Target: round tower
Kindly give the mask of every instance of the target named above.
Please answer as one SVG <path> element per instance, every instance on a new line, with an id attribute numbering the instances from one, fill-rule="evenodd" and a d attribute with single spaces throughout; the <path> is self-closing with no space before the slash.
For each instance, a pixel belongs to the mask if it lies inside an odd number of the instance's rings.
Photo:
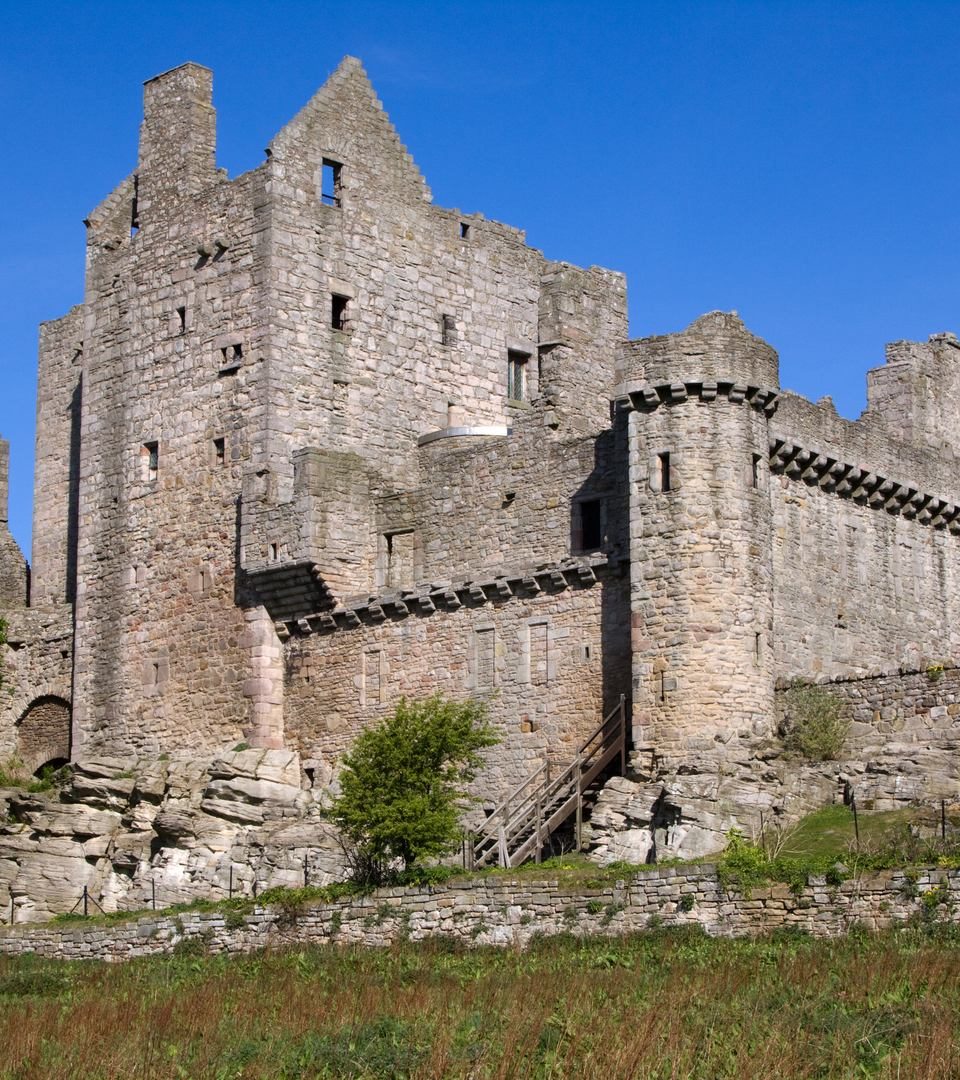
<path id="1" fill-rule="evenodd" d="M 774 720 L 772 530 L 768 461 L 768 419 L 776 407 L 778 359 L 774 349 L 748 331 L 736 314 L 711 312 L 680 333 L 629 344 L 619 405 L 629 409 L 630 537 L 634 744 L 652 748 L 666 767 L 695 767 L 707 756 L 725 756 L 771 731 Z"/>

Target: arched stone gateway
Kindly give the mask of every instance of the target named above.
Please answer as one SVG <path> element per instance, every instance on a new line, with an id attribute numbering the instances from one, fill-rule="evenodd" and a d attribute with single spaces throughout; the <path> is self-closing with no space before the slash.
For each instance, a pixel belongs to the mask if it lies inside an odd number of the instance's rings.
<path id="1" fill-rule="evenodd" d="M 47 764 L 58 766 L 69 762 L 71 743 L 71 712 L 69 704 L 61 698 L 49 695 L 34 699 L 17 722 L 17 754 L 28 771 L 35 773 Z"/>

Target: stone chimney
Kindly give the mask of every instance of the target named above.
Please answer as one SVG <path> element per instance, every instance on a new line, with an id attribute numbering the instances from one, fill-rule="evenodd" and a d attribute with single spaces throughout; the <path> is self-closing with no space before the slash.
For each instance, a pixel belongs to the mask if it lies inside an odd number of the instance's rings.
<path id="1" fill-rule="evenodd" d="M 216 173 L 215 160 L 216 140 L 215 111 L 212 105 L 212 71 L 198 64 L 188 63 L 146 81 L 144 91 L 144 116 L 140 136 L 137 197 L 138 216 L 143 224 L 150 225 L 150 207 L 156 202 L 173 203 L 202 190 L 214 180 Z"/>
<path id="2" fill-rule="evenodd" d="M 9 519 L 9 442 L 0 436 L 0 524 L 6 524 Z"/>

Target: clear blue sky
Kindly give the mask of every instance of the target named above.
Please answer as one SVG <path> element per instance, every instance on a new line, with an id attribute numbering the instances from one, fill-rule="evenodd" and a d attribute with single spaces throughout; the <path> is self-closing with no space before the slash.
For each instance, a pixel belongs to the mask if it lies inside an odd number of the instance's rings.
<path id="1" fill-rule="evenodd" d="M 233 175 L 257 165 L 270 138 L 308 99 L 346 52 L 360 57 L 439 203 L 519 225 L 549 257 L 621 269 L 628 274 L 632 336 L 677 330 L 708 309 L 734 309 L 781 352 L 783 384 L 813 398 L 831 393 L 843 415 L 856 416 L 864 405 L 864 371 L 882 362 L 884 342 L 960 327 L 960 228 L 958 224 L 960 3 L 623 2 L 527 3 L 316 2 L 6 3 L 0 52 L 0 143 L 5 155 L 0 181 L 0 266 L 5 330 L 0 343 L 0 432 L 13 442 L 11 525 L 22 546 L 29 547 L 37 324 L 82 300 L 85 216 L 135 165 L 143 80 L 189 59 L 213 68 L 221 164 Z"/>

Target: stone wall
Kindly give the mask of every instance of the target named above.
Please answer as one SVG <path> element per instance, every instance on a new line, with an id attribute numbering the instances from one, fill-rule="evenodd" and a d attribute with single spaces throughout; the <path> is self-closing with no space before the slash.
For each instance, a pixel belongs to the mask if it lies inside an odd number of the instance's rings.
<path id="1" fill-rule="evenodd" d="M 74 699 L 76 750 L 108 747 L 110 754 L 236 744 L 248 728 L 251 707 L 244 691 L 251 657 L 236 585 L 238 495 L 262 404 L 258 388 L 262 381 L 259 281 L 264 277 L 263 224 L 256 211 L 263 197 L 263 178 L 251 173 L 232 182 L 214 169 L 209 71 L 187 65 L 147 84 L 139 170 L 89 215 L 84 319 Z"/>
<path id="2" fill-rule="evenodd" d="M 40 330 L 37 396 L 37 425 L 34 485 L 31 602 L 34 606 L 48 606 L 72 602 L 76 594 L 76 571 L 80 453 L 80 438 L 84 325 L 83 307 L 77 306 L 60 319 L 42 324 Z"/>
<path id="3" fill-rule="evenodd" d="M 960 887 L 960 872 L 930 869 L 909 875 L 903 871 L 876 872 L 832 887 L 815 878 L 796 896 L 784 885 L 755 890 L 748 899 L 722 888 L 711 866 L 653 870 L 602 888 L 566 888 L 553 881 L 494 879 L 474 880 L 435 889 L 385 889 L 363 899 L 305 907 L 294 915 L 271 908 L 255 908 L 252 914 L 234 918 L 219 912 L 153 916 L 107 926 L 79 924 L 30 928 L 7 927 L 0 930 L 0 954 L 117 961 L 171 952 L 184 942 L 198 942 L 211 953 L 238 952 L 271 946 L 335 943 L 374 946 L 440 937 L 467 945 L 525 946 L 536 936 L 565 933 L 618 935 L 663 926 L 701 926 L 709 935 L 743 937 L 791 928 L 821 937 L 837 936 L 856 926 L 876 930 L 900 925 L 913 917 L 956 922 Z"/>
<path id="4" fill-rule="evenodd" d="M 957 461 L 947 439 L 935 456 L 924 447 L 896 441 L 879 414 L 868 413 L 860 422 L 843 421 L 828 404 L 814 405 L 792 395 L 783 395 L 770 425 L 772 456 L 771 498 L 774 518 L 775 659 L 778 676 L 855 675 L 882 668 L 919 667 L 925 661 L 956 659 L 960 646 L 960 559 L 960 522 L 955 520 Z M 798 447 L 811 448 L 812 455 L 794 454 Z"/>
<path id="5" fill-rule="evenodd" d="M 71 607 L 62 604 L 48 609 L 23 608 L 4 612 L 7 625 L 7 643 L 0 647 L 3 679 L 0 695 L 0 760 L 13 756 L 22 756 L 21 723 L 34 702 L 52 699 L 68 707 L 71 697 L 72 651 L 73 640 Z M 70 744 L 71 730 L 67 714 L 67 727 L 55 738 L 59 747 Z M 63 754 L 57 753 L 36 763 L 35 768 Z M 26 755 L 33 761 L 34 754 L 32 750 Z M 61 711 L 60 722 L 65 719 Z"/>
<path id="6" fill-rule="evenodd" d="M 841 676 L 817 684 L 843 701 L 843 717 L 851 722 L 841 758 L 836 764 L 837 773 L 852 786 L 861 808 L 892 809 L 914 802 L 932 804 L 941 799 L 956 800 L 960 791 L 960 667 L 933 661 L 927 668 L 879 672 L 861 678 Z M 782 723 L 786 712 L 786 683 L 777 693 L 777 716 Z"/>
<path id="7" fill-rule="evenodd" d="M 491 763 L 476 786 L 491 807 L 546 759 L 566 765 L 617 700 L 629 678 L 626 583 L 616 567 L 599 566 L 595 574 L 588 565 L 586 581 L 575 571 L 512 581 L 480 587 L 448 589 L 398 600 L 369 605 L 350 624 L 331 618 L 326 632 L 293 635 L 285 644 L 287 738 L 306 758 L 330 761 L 347 749 L 361 729 L 389 714 L 400 697 L 420 698 L 439 691 L 457 700 L 472 695 L 487 702 L 503 742 L 489 754 Z"/>

